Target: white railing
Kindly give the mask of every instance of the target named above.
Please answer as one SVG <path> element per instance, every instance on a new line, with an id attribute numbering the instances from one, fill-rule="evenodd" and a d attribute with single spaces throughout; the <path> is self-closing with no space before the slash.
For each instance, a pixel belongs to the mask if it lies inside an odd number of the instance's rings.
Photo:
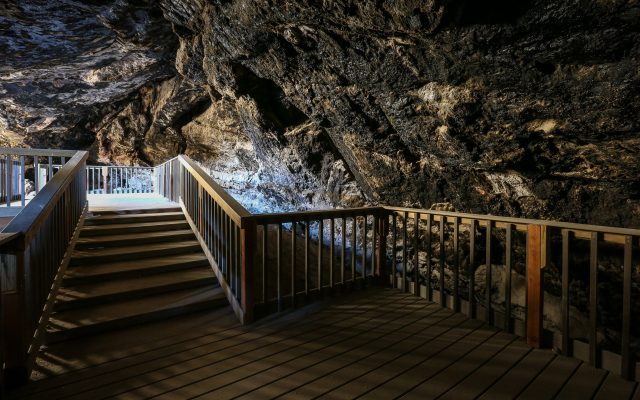
<path id="1" fill-rule="evenodd" d="M 156 189 L 155 168 L 151 167 L 117 166 L 86 166 L 87 194 L 120 194 L 143 193 L 154 193 Z"/>

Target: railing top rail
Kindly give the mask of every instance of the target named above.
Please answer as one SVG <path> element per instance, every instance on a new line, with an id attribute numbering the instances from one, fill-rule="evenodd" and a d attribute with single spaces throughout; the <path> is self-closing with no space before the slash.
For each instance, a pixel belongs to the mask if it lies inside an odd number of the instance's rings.
<path id="1" fill-rule="evenodd" d="M 73 157 L 78 151 L 72 150 L 41 149 L 23 148 L 8 148 L 0 147 L 0 155 L 7 155 L 30 156 L 35 156 L 44 157 L 48 156 L 59 157 Z"/>
<path id="2" fill-rule="evenodd" d="M 48 213 L 55 205 L 57 201 L 63 194 L 65 189 L 70 183 L 74 177 L 74 173 L 81 169 L 88 156 L 88 152 L 82 151 L 77 151 L 71 158 L 53 177 L 42 189 L 8 225 L 4 228 L 3 233 L 15 233 L 24 236 L 25 241 L 28 241 L 48 214 Z"/>
<path id="3" fill-rule="evenodd" d="M 237 224 L 243 227 L 244 223 L 243 220 L 253 215 L 247 210 L 210 177 L 200 166 L 188 157 L 183 155 L 176 157 L 182 165 L 187 169 L 202 186 Z"/>
<path id="4" fill-rule="evenodd" d="M 361 207 L 357 208 L 334 209 L 322 210 L 314 210 L 298 212 L 267 213 L 263 214 L 253 214 L 245 219 L 250 220 L 257 224 L 272 223 L 283 223 L 304 220 L 314 220 L 347 217 L 370 215 L 378 215 L 386 212 L 384 207 Z"/>
<path id="5" fill-rule="evenodd" d="M 4 233 L 0 232 L 0 246 L 4 245 L 6 243 L 10 242 L 20 235 L 19 233 Z"/>
<path id="6" fill-rule="evenodd" d="M 544 220 L 520 218 L 464 213 L 421 209 L 397 207 L 383 207 L 390 211 L 416 213 L 446 216 L 447 217 L 455 217 L 479 220 L 500 222 L 517 225 L 541 225 L 555 228 L 577 231 L 607 233 L 617 235 L 640 236 L 640 229 L 603 226 L 555 221 L 551 220 Z"/>

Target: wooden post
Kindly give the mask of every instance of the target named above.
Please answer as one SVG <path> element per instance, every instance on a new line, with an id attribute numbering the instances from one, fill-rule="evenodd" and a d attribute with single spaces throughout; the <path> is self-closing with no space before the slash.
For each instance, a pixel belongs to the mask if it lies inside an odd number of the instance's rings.
<path id="1" fill-rule="evenodd" d="M 546 260 L 548 253 L 547 248 L 548 238 L 546 232 L 546 227 L 541 225 L 529 225 L 527 235 L 527 312 L 526 335 L 527 342 L 530 346 L 538 348 L 542 347 L 543 319 L 543 273 L 542 269 L 546 264 Z"/>
<path id="2" fill-rule="evenodd" d="M 388 214 L 384 213 L 377 218 L 378 223 L 375 229 L 379 232 L 376 232 L 379 239 L 376 256 L 377 262 L 375 272 L 375 276 L 382 282 L 389 283 L 389 272 L 387 269 L 387 242 L 386 244 L 388 229 Z"/>
<path id="3" fill-rule="evenodd" d="M 2 256 L 2 262 L 8 264 L 3 267 L 14 273 L 11 282 L 4 282 L 5 287 L 2 291 L 3 312 L 2 317 L 4 363 L 5 363 L 4 379 L 7 386 L 15 386 L 28 382 L 29 369 L 27 365 L 27 349 L 29 345 L 28 337 L 27 318 L 28 310 L 26 309 L 25 298 L 24 265 L 28 260 L 28 251 L 17 250 L 17 255 L 6 254 Z"/>
<path id="4" fill-rule="evenodd" d="M 242 323 L 246 325 L 253 322 L 254 302 L 254 272 L 253 265 L 255 248 L 256 230 L 253 222 L 243 222 L 240 233 L 241 251 L 241 275 L 240 279 L 241 287 L 241 306 L 244 314 Z"/>

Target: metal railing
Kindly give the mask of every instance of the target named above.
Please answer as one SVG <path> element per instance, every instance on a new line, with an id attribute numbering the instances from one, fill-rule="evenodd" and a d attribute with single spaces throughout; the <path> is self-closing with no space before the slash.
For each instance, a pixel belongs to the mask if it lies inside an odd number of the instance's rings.
<path id="1" fill-rule="evenodd" d="M 11 236 L 0 244 L 0 272 L 2 284 L 2 321 L 4 369 L 4 381 L 15 383 L 27 380 L 41 340 L 51 303 L 49 295 L 61 265 L 66 256 L 66 251 L 80 219 L 86 208 L 85 169 L 88 152 L 73 152 L 73 156 L 64 165 L 60 170 L 3 230 L 2 234 Z"/>
<path id="2" fill-rule="evenodd" d="M 75 151 L 44 149 L 0 148 L 0 203 L 5 205 L 10 208 L 13 202 L 20 201 L 20 206 L 24 207 L 26 203 L 26 188 L 25 179 L 28 170 L 33 170 L 35 191 L 36 193 L 55 175 L 54 162 L 61 166 L 65 164 L 66 160 L 74 155 Z M 44 170 L 42 164 L 46 166 Z"/>
<path id="3" fill-rule="evenodd" d="M 120 194 L 143 193 L 154 193 L 156 190 L 155 167 L 120 166 L 87 166 L 86 170 L 87 194 Z"/>

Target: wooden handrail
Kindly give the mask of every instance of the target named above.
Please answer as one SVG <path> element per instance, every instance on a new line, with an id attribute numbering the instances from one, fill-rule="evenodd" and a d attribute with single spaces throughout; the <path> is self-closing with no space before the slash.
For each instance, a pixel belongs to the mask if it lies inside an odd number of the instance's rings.
<path id="1" fill-rule="evenodd" d="M 61 267 L 70 255 L 67 252 L 70 240 L 77 230 L 77 226 L 86 208 L 85 172 L 84 168 L 88 156 L 87 152 L 74 152 L 70 159 L 47 183 L 28 205 L 4 228 L 0 242 L 0 257 L 10 277 L 2 293 L 2 304 L 3 308 L 1 328 L 4 340 L 3 349 L 5 382 L 16 384 L 27 380 L 33 365 L 44 333 L 47 316 L 51 311 L 52 301 L 50 290 Z"/>
<path id="2" fill-rule="evenodd" d="M 242 227 L 243 225 L 243 219 L 251 216 L 251 213 L 247 210 L 236 200 L 230 195 L 205 172 L 201 167 L 188 157 L 183 155 L 177 157 L 183 167 L 189 171 L 202 186 L 204 190 L 212 196 L 215 201 L 219 204 L 234 222 Z"/>
<path id="3" fill-rule="evenodd" d="M 407 212 L 412 213 L 417 212 L 421 214 L 430 214 L 436 216 L 454 217 L 465 218 L 471 220 L 500 222 L 525 227 L 528 225 L 542 225 L 550 227 L 575 231 L 605 233 L 624 236 L 629 235 L 635 236 L 640 235 L 640 229 L 603 226 L 586 224 L 572 223 L 550 220 L 531 219 L 478 214 L 455 212 L 409 208 L 384 206 L 383 209 L 396 212 Z"/>

